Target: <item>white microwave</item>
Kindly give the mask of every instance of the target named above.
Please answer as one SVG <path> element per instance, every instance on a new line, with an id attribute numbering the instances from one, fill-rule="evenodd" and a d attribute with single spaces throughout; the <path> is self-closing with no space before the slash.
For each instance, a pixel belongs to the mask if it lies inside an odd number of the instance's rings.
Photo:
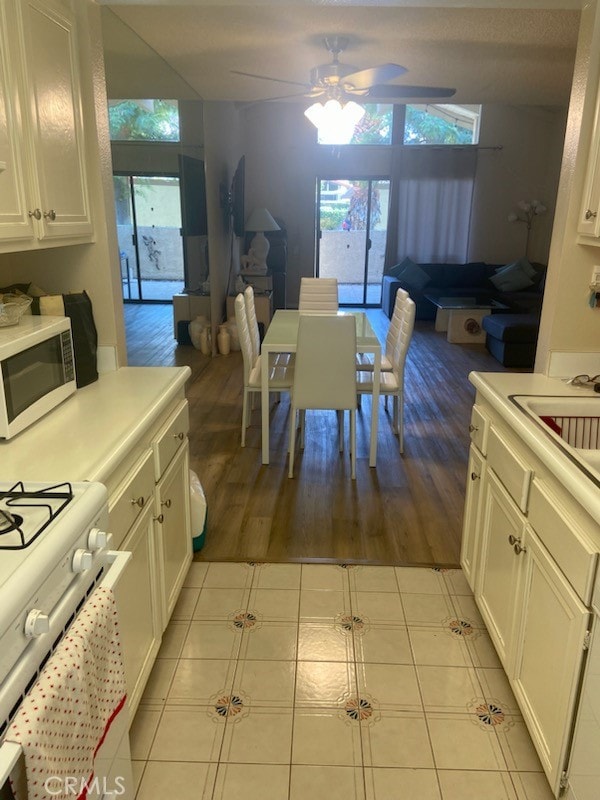
<path id="1" fill-rule="evenodd" d="M 34 315 L 23 316 L 18 325 L 0 328 L 0 439 L 9 439 L 36 421 L 76 391 L 76 379 L 70 319 L 66 317 L 54 317 Z"/>

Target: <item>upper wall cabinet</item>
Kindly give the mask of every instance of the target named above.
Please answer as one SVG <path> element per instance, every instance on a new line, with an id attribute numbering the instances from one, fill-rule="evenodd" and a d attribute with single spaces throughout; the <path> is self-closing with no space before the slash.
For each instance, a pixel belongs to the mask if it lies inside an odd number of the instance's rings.
<path id="1" fill-rule="evenodd" d="M 578 232 L 586 244 L 600 246 L 600 95 L 597 104 L 595 118 L 589 153 L 586 165 L 584 191 L 578 226 Z"/>
<path id="2" fill-rule="evenodd" d="M 47 0 L 0 0 L 0 253 L 91 241 L 92 232 L 86 172 L 77 52 L 74 23 L 66 9 Z"/>

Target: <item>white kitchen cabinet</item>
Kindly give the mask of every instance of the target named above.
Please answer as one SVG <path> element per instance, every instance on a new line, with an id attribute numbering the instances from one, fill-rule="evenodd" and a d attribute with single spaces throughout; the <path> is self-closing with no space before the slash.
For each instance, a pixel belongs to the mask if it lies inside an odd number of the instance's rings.
<path id="1" fill-rule="evenodd" d="M 473 591 L 476 584 L 479 544 L 479 534 L 482 487 L 485 480 L 486 463 L 484 457 L 472 443 L 470 447 L 467 475 L 466 493 L 461 545 L 460 563 L 466 579 Z"/>
<path id="2" fill-rule="evenodd" d="M 596 108 L 595 118 L 590 146 L 586 164 L 585 179 L 582 202 L 578 224 L 578 233 L 584 239 L 586 244 L 600 245 L 600 94 Z"/>
<path id="3" fill-rule="evenodd" d="M 189 447 L 187 437 L 189 426 L 188 401 L 181 401 L 151 441 L 154 456 L 155 500 L 155 516 L 160 568 L 159 573 L 163 630 L 167 626 L 192 558 L 192 544 L 190 512 L 189 465 Z"/>
<path id="4" fill-rule="evenodd" d="M 519 551 L 523 541 L 525 526 L 525 520 L 495 473 L 488 466 L 484 497 L 483 497 L 479 569 L 476 583 L 475 598 L 501 661 L 510 678 L 511 661 L 515 631 L 515 616 L 518 610 L 517 592 L 523 560 Z"/>
<path id="5" fill-rule="evenodd" d="M 119 619 L 131 720 L 134 715 L 160 645 L 162 633 L 161 596 L 160 590 L 158 556 L 153 515 L 154 479 L 152 450 L 148 447 L 120 482 L 109 494 L 109 524 L 113 538 L 112 547 L 132 552 L 132 559 L 128 567 L 127 580 L 119 584 Z"/>
<path id="6" fill-rule="evenodd" d="M 6 252 L 90 241 L 92 228 L 86 170 L 76 35 L 73 19 L 65 7 L 46 0 L 0 0 L 0 170 L 0 215 L 0 252 Z"/>
<path id="7" fill-rule="evenodd" d="M 565 488 L 561 475 L 553 476 L 544 458 L 537 456 L 515 433 L 509 420 L 503 418 L 478 395 L 474 415 L 487 417 L 489 424 L 483 453 L 472 441 L 467 482 L 461 563 L 475 592 L 475 599 L 501 661 L 554 795 L 559 796 L 569 755 L 573 724 L 580 688 L 591 616 L 589 607 L 598 558 L 598 525 Z M 471 472 L 484 477 L 472 481 Z"/>
<path id="8" fill-rule="evenodd" d="M 177 454 L 156 486 L 155 503 L 157 538 L 159 553 L 162 612 L 162 628 L 166 629 L 192 559 L 192 540 L 190 526 L 189 461 L 187 441 L 179 447 Z"/>
<path id="9" fill-rule="evenodd" d="M 572 720 L 574 716 L 590 619 L 590 614 L 539 540 L 532 528 L 528 526 L 523 543 L 521 582 L 518 594 L 518 616 L 515 629 L 513 663 L 510 675 L 511 685 L 548 779 L 555 793 L 559 793 L 562 774 L 568 753 Z"/>
<path id="10" fill-rule="evenodd" d="M 25 154 L 23 148 L 21 109 L 17 83 L 16 65 L 9 50 L 10 33 L 15 31 L 16 18 L 12 4 L 5 0 L 0 0 L 0 241 L 8 239 L 33 239 L 33 219 L 28 216 L 25 171 Z"/>

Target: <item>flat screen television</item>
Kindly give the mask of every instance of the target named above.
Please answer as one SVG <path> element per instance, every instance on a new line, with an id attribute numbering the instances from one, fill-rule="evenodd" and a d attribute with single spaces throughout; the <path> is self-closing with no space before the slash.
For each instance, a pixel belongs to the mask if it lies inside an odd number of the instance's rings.
<path id="1" fill-rule="evenodd" d="M 245 156 L 242 156 L 239 161 L 233 177 L 231 188 L 231 209 L 233 230 L 236 237 L 243 237 L 245 232 L 245 203 L 244 199 L 245 183 Z"/>
<path id="2" fill-rule="evenodd" d="M 207 236 L 208 232 L 205 175 L 205 168 L 202 160 L 179 154 L 180 189 L 182 212 L 182 232 L 184 236 Z"/>

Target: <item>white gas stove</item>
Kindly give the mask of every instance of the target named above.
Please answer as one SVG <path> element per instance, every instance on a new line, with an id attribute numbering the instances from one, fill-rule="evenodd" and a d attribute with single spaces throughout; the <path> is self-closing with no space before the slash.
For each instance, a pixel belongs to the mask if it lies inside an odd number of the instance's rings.
<path id="1" fill-rule="evenodd" d="M 0 680 L 4 679 L 32 642 L 40 637 L 49 640 L 51 614 L 72 583 L 93 583 L 93 568 L 108 545 L 107 489 L 100 483 L 73 483 L 45 484 L 20 482 L 15 484 L 0 483 Z M 5 716 L 0 706 L 0 723 Z"/>
<path id="2" fill-rule="evenodd" d="M 112 588 L 125 568 L 130 554 L 110 551 L 110 535 L 108 531 L 108 497 L 106 488 L 101 483 L 85 482 L 64 483 L 0 482 L 0 743 L 10 721 L 43 667 L 88 597 L 100 582 Z M 0 750 L 11 751 L 6 742 Z M 0 751 L 0 776 L 3 767 Z"/>

